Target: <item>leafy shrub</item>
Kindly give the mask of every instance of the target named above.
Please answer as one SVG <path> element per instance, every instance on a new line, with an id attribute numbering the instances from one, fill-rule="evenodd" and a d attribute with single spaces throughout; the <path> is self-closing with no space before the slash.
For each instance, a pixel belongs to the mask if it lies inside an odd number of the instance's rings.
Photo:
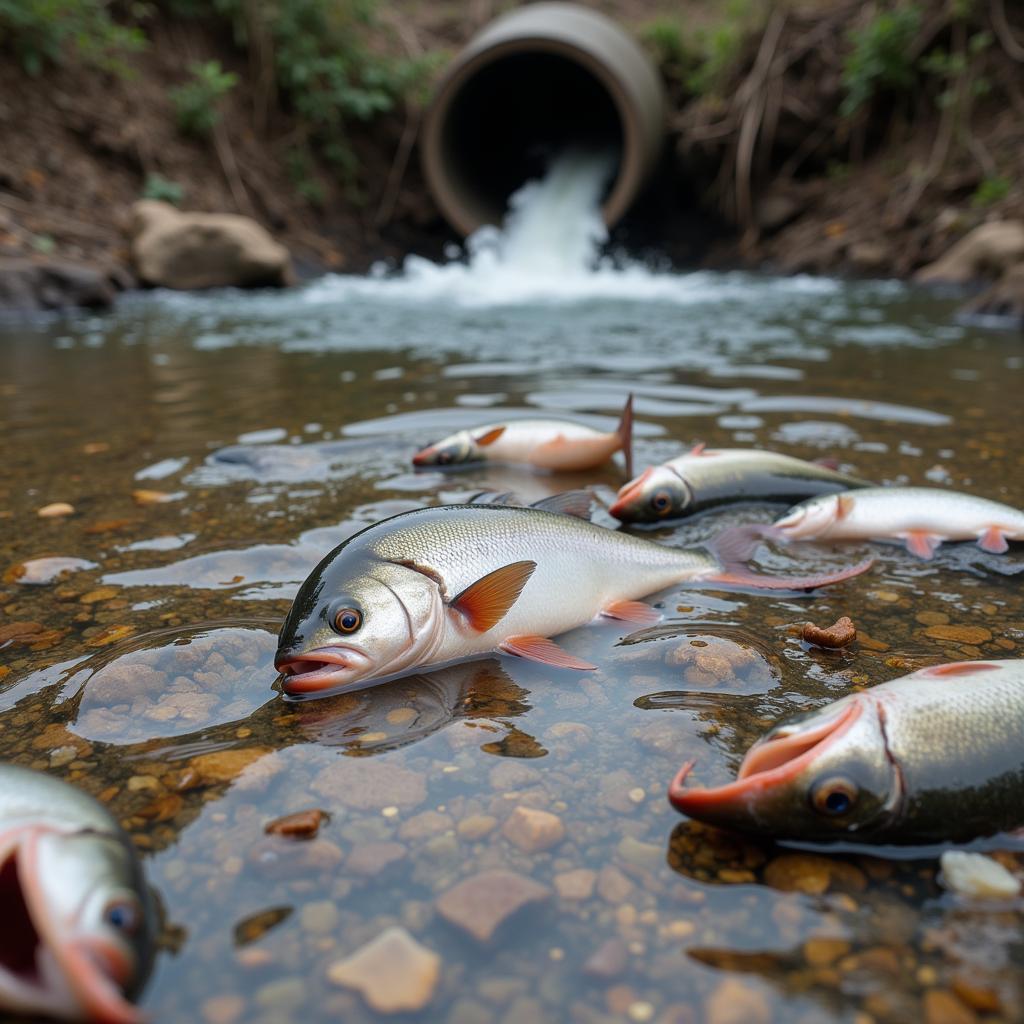
<path id="1" fill-rule="evenodd" d="M 0 47 L 9 46 L 18 56 L 25 70 L 31 75 L 39 75 L 47 64 L 61 64 L 72 54 L 94 66 L 121 74 L 129 72 L 122 58 L 128 53 L 140 50 L 147 44 L 140 28 L 117 25 L 111 17 L 108 0 L 0 0 Z"/>
<path id="2" fill-rule="evenodd" d="M 908 89 L 914 84 L 916 73 L 914 62 L 910 56 L 912 43 L 921 26 L 921 11 L 915 4 L 910 4 L 877 13 L 866 26 L 849 34 L 853 47 L 845 61 L 842 81 L 847 93 L 839 109 L 844 116 L 851 116 L 878 93 L 887 89 Z"/>
<path id="3" fill-rule="evenodd" d="M 184 197 L 184 189 L 182 185 L 157 173 L 150 173 L 146 178 L 141 194 L 143 198 L 164 201 L 176 206 L 180 205 Z"/>
<path id="4" fill-rule="evenodd" d="M 219 118 L 218 101 L 237 84 L 238 76 L 221 68 L 219 61 L 210 61 L 203 63 L 190 64 L 191 81 L 169 92 L 174 108 L 179 127 L 185 134 L 204 139 L 210 136 Z"/>
<path id="5" fill-rule="evenodd" d="M 977 208 L 987 207 L 999 202 L 1007 196 L 1012 185 L 1008 178 L 1001 176 L 991 176 L 984 179 L 979 185 L 971 197 L 971 205 Z"/>

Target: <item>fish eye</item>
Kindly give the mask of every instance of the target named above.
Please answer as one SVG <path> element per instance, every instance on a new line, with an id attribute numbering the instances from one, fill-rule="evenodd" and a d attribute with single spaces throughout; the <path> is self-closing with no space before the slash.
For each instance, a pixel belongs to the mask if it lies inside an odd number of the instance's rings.
<path id="1" fill-rule="evenodd" d="M 112 901 L 105 907 L 103 917 L 105 922 L 118 931 L 128 935 L 134 934 L 140 926 L 142 917 L 141 910 L 137 902 L 124 898 L 119 898 Z"/>
<path id="2" fill-rule="evenodd" d="M 362 614 L 359 610 L 351 607 L 342 607 L 334 614 L 333 621 L 334 627 L 338 633 L 349 634 L 356 632 L 362 624 L 363 619 Z"/>
<path id="3" fill-rule="evenodd" d="M 651 504 L 655 511 L 663 515 L 667 513 L 671 506 L 671 498 L 668 492 L 664 490 L 659 490 L 653 496 L 651 500 Z"/>
<path id="4" fill-rule="evenodd" d="M 811 792 L 811 803 L 814 810 L 821 814 L 831 817 L 837 817 L 847 814 L 855 805 L 858 795 L 858 787 L 848 779 L 838 776 L 823 779 L 815 784 Z"/>

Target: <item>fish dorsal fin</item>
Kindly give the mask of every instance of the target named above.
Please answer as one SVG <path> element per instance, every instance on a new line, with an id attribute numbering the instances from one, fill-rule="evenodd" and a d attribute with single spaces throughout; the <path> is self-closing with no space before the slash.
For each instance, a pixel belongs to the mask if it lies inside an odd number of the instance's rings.
<path id="1" fill-rule="evenodd" d="M 842 520 L 848 517 L 852 512 L 854 508 L 854 499 L 850 496 L 846 494 L 839 494 L 836 498 L 836 520 Z"/>
<path id="2" fill-rule="evenodd" d="M 554 513 L 567 515 L 589 521 L 594 501 L 593 495 L 588 490 L 578 489 L 560 493 L 533 503 L 531 507 Z"/>
<path id="3" fill-rule="evenodd" d="M 554 667 L 586 671 L 594 670 L 596 666 L 577 658 L 565 651 L 551 640 L 537 635 L 517 635 L 506 638 L 497 648 L 503 652 Z"/>
<path id="4" fill-rule="evenodd" d="M 812 460 L 812 464 L 834 472 L 838 472 L 840 468 L 839 460 L 833 457 L 823 457 Z"/>
<path id="5" fill-rule="evenodd" d="M 948 663 L 923 669 L 922 673 L 926 675 L 943 677 L 964 675 L 993 670 L 997 668 L 995 664 L 984 662 L 959 662 L 957 663 Z"/>
<path id="6" fill-rule="evenodd" d="M 697 442 L 692 448 L 688 454 L 692 456 L 699 456 L 703 454 L 706 448 L 706 442 Z"/>
<path id="7" fill-rule="evenodd" d="M 473 630 L 482 633 L 490 629 L 502 619 L 517 599 L 536 568 L 536 562 L 529 559 L 508 564 L 482 577 L 465 589 L 450 602 L 450 607 L 463 615 Z"/>
<path id="8" fill-rule="evenodd" d="M 482 434 L 474 437 L 474 441 L 478 446 L 485 447 L 494 443 L 502 436 L 506 429 L 505 425 L 501 425 L 486 431 Z"/>

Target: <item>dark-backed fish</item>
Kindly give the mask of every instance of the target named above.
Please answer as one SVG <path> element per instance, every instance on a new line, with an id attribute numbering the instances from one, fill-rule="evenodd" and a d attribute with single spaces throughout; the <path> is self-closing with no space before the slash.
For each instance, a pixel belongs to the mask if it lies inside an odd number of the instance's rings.
<path id="1" fill-rule="evenodd" d="M 125 998 L 139 988 L 149 970 L 153 951 L 154 924 L 150 898 L 131 841 L 101 804 L 72 786 L 39 773 L 9 764 L 0 766 L 0 1010 L 109 1024 L 138 1024 L 144 1015 Z"/>
<path id="2" fill-rule="evenodd" d="M 366 528 L 331 551 L 301 586 L 281 632 L 275 666 L 285 675 L 284 689 L 291 694 L 320 691 L 499 650 L 554 666 L 581 669 L 594 667 L 564 652 L 549 639 L 601 616 L 648 623 L 660 616 L 638 599 L 687 580 L 775 589 L 810 589 L 864 572 L 870 562 L 840 573 L 790 579 L 756 574 L 737 564 L 724 564 L 708 551 L 675 549 L 599 527 L 583 519 L 538 509 L 490 505 L 456 505 L 406 512 Z"/>
<path id="3" fill-rule="evenodd" d="M 779 839 L 909 844 L 961 841 L 1019 828 L 1024 822 L 1024 660 L 953 663 L 926 668 L 783 722 L 750 748 L 734 782 L 708 789 L 685 784 L 694 762 L 685 765 L 669 788 L 669 800 L 683 814 L 711 824 Z"/>
<path id="4" fill-rule="evenodd" d="M 870 486 L 867 482 L 824 465 L 773 452 L 753 449 L 710 449 L 698 444 L 692 451 L 658 466 L 651 467 L 622 487 L 610 511 L 613 516 L 626 523 L 651 523 L 691 515 L 719 505 L 744 501 L 795 502 L 812 496 Z"/>

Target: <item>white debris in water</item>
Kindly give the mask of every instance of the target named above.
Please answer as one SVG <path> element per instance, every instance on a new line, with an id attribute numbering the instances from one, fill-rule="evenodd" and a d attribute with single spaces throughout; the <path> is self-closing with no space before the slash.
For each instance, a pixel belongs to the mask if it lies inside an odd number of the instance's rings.
<path id="1" fill-rule="evenodd" d="M 437 263 L 414 254 L 407 257 L 399 274 L 390 274 L 381 266 L 368 276 L 328 275 L 305 290 L 305 301 L 312 304 L 332 303 L 354 297 L 417 303 L 440 303 L 471 308 L 527 304 L 617 300 L 634 301 L 659 300 L 687 305 L 708 300 L 711 280 L 707 274 L 684 275 L 652 270 L 635 261 L 614 261 L 601 253 L 608 235 L 601 213 L 602 198 L 615 166 L 613 156 L 573 149 L 554 158 L 543 180 L 528 182 L 512 195 L 503 227 L 484 226 L 465 242 L 465 254 L 456 248 L 446 253 L 446 261 Z M 833 292 L 836 284 L 812 278 L 797 278 L 797 288 Z M 725 286 L 727 294 L 742 299 L 747 285 Z"/>
<path id="2" fill-rule="evenodd" d="M 979 898 L 1011 898 L 1019 895 L 1022 889 L 1022 882 L 1000 863 L 987 855 L 962 851 L 946 851 L 941 858 L 941 881 L 946 888 L 962 895 Z"/>

